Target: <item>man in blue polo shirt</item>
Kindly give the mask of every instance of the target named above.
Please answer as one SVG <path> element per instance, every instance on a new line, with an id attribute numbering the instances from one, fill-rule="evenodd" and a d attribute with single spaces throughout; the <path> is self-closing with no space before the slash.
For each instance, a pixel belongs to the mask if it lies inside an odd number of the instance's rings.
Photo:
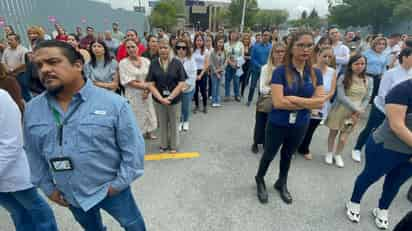
<path id="1" fill-rule="evenodd" d="M 247 105 L 250 106 L 254 96 L 255 89 L 257 85 L 259 79 L 262 66 L 266 64 L 267 62 L 272 45 L 270 42 L 270 34 L 269 30 L 264 30 L 262 33 L 262 42 L 260 43 L 256 43 L 252 48 L 251 61 L 252 65 L 251 70 L 251 75 L 252 75 L 250 88 L 249 90 L 248 101 Z"/>
<path id="2" fill-rule="evenodd" d="M 117 95 L 94 86 L 90 80 L 86 80 L 82 74 L 83 62 L 81 54 L 67 43 L 58 41 L 44 41 L 34 49 L 33 63 L 38 67 L 40 79 L 47 91 L 34 99 L 27 105 L 24 118 L 25 149 L 31 166 L 32 181 L 37 186 L 54 202 L 69 209 L 85 231 L 102 231 L 106 230 L 102 222 L 100 209 L 105 210 L 118 221 L 125 230 L 132 231 L 145 231 L 145 224 L 131 192 L 130 184 L 143 174 L 143 159 L 145 151 L 144 141 L 136 123 L 134 115 L 126 100 Z"/>

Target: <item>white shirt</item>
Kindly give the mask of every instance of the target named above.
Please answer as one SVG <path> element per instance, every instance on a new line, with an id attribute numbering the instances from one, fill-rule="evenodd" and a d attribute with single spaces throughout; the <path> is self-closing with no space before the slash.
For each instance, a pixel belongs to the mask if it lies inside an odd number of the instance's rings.
<path id="1" fill-rule="evenodd" d="M 273 71 L 274 71 L 276 67 L 272 67 L 272 69 L 270 70 L 268 70 L 268 65 L 266 64 L 263 66 L 262 66 L 259 83 L 259 90 L 261 94 L 266 95 L 270 93 L 271 91 L 271 83 Z"/>
<path id="2" fill-rule="evenodd" d="M 209 51 L 205 48 L 202 56 L 201 51 L 201 49 L 197 49 L 193 52 L 192 57 L 194 60 L 196 64 L 197 70 L 203 70 L 204 68 L 205 62 L 208 55 Z"/>
<path id="3" fill-rule="evenodd" d="M 332 84 L 333 80 L 336 75 L 336 70 L 330 67 L 329 66 L 324 74 L 323 72 L 323 83 L 324 89 L 326 94 L 329 94 L 332 90 Z M 326 118 L 329 112 L 331 105 L 330 101 L 329 100 L 325 102 L 323 107 L 321 111 L 323 115 L 323 118 Z"/>
<path id="4" fill-rule="evenodd" d="M 337 63 L 336 70 L 338 74 L 343 66 L 347 64 L 348 64 L 350 57 L 350 49 L 340 41 L 341 42 L 338 42 L 336 46 L 333 47 L 334 54 L 336 58 L 336 65 Z"/>
<path id="5" fill-rule="evenodd" d="M 14 49 L 13 49 L 9 46 L 6 48 L 3 54 L 1 62 L 5 64 L 7 66 L 8 70 L 13 70 L 15 69 L 19 66 L 23 64 L 25 64 L 25 55 L 28 51 L 29 50 L 21 45 L 19 45 Z"/>
<path id="6" fill-rule="evenodd" d="M 385 113 L 384 106 L 385 108 L 385 98 L 389 91 L 398 84 L 402 82 L 411 78 L 412 78 L 412 69 L 406 70 L 401 65 L 399 66 L 391 69 L 384 73 L 379 87 L 378 95 L 375 97 L 374 102 L 375 106 L 382 112 Z"/>
<path id="7" fill-rule="evenodd" d="M 22 129 L 21 114 L 19 108 L 7 92 L 1 89 L 0 90 L 0 168 L 0 192 L 14 192 L 28 189 L 32 187 L 30 176 L 30 170 L 26 154 L 23 148 L 23 142 Z"/>

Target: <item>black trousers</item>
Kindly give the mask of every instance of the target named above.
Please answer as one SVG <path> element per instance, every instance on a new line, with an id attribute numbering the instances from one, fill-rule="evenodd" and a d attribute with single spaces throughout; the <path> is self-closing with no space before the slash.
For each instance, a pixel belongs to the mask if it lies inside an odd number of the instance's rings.
<path id="1" fill-rule="evenodd" d="M 202 78 L 200 80 L 196 80 L 196 84 L 195 89 L 194 99 L 196 107 L 199 107 L 199 91 L 202 96 L 203 106 L 206 107 L 207 105 L 207 83 L 208 77 L 205 73 Z M 197 72 L 198 76 L 200 74 L 202 70 L 198 70 Z"/>
<path id="2" fill-rule="evenodd" d="M 306 132 L 307 126 L 295 127 L 278 126 L 268 122 L 267 124 L 265 142 L 265 147 L 264 152 L 261 158 L 257 174 L 257 177 L 262 178 L 265 176 L 270 164 L 275 157 L 280 147 L 282 146 L 280 153 L 281 154 L 279 175 L 279 179 L 282 183 L 286 184 L 291 162 L 292 156 L 298 147 L 302 140 Z"/>
<path id="3" fill-rule="evenodd" d="M 268 118 L 268 114 L 269 113 L 256 111 L 255 121 L 254 134 L 254 144 L 261 144 L 265 145 L 265 131 L 267 124 Z"/>
<path id="4" fill-rule="evenodd" d="M 393 231 L 408 231 L 412 230 L 412 211 L 410 211 L 398 224 Z"/>
<path id="5" fill-rule="evenodd" d="M 309 148 L 315 131 L 319 125 L 321 121 L 320 119 L 311 119 L 307 130 L 302 142 L 299 147 L 298 150 L 298 152 L 302 154 L 306 154 L 310 153 L 310 152 Z"/>
<path id="6" fill-rule="evenodd" d="M 372 95 L 370 100 L 370 104 L 373 104 L 374 100 L 374 99 L 377 95 L 378 93 L 379 87 L 381 80 L 381 75 L 370 75 L 373 79 L 373 90 Z"/>

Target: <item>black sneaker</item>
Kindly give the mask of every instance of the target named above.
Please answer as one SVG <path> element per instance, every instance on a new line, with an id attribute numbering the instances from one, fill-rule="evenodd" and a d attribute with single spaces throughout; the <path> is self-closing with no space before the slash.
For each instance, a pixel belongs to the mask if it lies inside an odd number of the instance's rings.
<path id="1" fill-rule="evenodd" d="M 235 101 L 240 102 L 241 101 L 240 97 L 236 96 L 235 99 Z"/>
<path id="2" fill-rule="evenodd" d="M 412 202 L 412 186 L 411 186 L 408 192 L 407 197 L 410 202 Z"/>
<path id="3" fill-rule="evenodd" d="M 266 190 L 266 186 L 264 181 L 265 180 L 256 176 L 255 177 L 255 178 L 257 186 L 257 195 L 259 200 L 262 204 L 266 204 L 268 201 L 268 195 Z"/>

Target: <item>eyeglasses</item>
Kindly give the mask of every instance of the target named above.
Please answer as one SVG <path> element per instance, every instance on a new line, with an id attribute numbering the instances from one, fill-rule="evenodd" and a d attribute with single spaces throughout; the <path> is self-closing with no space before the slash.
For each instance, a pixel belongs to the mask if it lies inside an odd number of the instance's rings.
<path id="1" fill-rule="evenodd" d="M 181 50 L 179 49 L 185 50 L 188 48 L 185 46 L 176 46 L 176 50 Z"/>
<path id="2" fill-rule="evenodd" d="M 312 43 L 305 44 L 301 43 L 297 43 L 299 44 L 295 44 L 296 49 L 297 48 L 304 49 L 312 49 L 314 46 L 314 44 Z"/>

